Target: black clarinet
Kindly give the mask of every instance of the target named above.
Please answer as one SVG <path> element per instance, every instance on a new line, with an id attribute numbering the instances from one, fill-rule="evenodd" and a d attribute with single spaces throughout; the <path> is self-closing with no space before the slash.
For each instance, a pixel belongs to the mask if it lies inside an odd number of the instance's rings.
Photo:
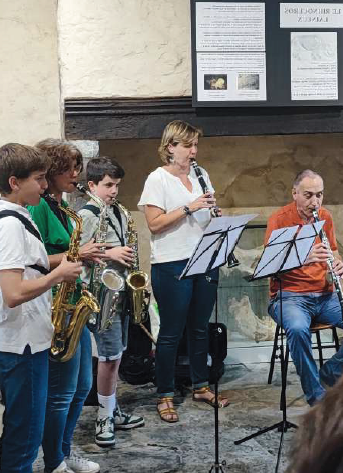
<path id="1" fill-rule="evenodd" d="M 329 241 L 325 232 L 322 228 L 319 233 L 319 236 L 322 242 L 330 252 L 332 256 L 327 259 L 327 264 L 331 279 L 335 287 L 335 290 L 337 294 L 342 311 L 343 311 L 343 296 L 340 278 L 341 277 L 336 275 L 333 269 L 333 264 L 334 258 L 331 249 Z M 319 222 L 319 217 L 317 212 L 318 211 L 314 210 L 312 211 L 315 222 Z"/>
<path id="2" fill-rule="evenodd" d="M 190 161 L 193 168 L 198 179 L 200 185 L 204 194 L 209 193 L 210 191 L 205 181 L 201 170 L 199 166 L 194 158 L 191 158 Z M 235 257 L 233 252 L 231 253 L 230 253 L 228 257 L 227 264 L 228 268 L 231 268 L 239 265 L 240 264 L 236 257 Z M 215 217 L 219 217 L 219 210 L 218 206 L 214 206 L 210 208 L 210 210 L 211 216 L 215 218 Z"/>

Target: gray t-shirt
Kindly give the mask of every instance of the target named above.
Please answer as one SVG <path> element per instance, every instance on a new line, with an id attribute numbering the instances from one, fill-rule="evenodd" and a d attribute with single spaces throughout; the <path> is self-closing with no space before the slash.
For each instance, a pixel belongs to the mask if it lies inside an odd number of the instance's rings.
<path id="1" fill-rule="evenodd" d="M 106 243 L 113 245 L 115 247 L 123 245 L 121 244 L 121 237 L 126 245 L 125 237 L 127 229 L 127 221 L 125 215 L 120 211 L 122 223 L 121 226 L 111 206 L 107 206 L 107 215 L 115 229 L 108 223 L 107 232 Z M 81 246 L 95 237 L 99 224 L 99 216 L 97 216 L 90 210 L 83 208 L 78 213 L 82 218 L 83 222 L 82 227 Z M 127 271 L 125 267 L 119 263 L 114 261 L 108 260 L 106 262 L 108 268 L 116 269 L 124 278 L 127 274 Z M 82 281 L 88 284 L 90 279 L 91 271 L 91 266 L 84 266 L 81 275 Z M 95 202 L 91 201 L 87 204 L 100 208 Z"/>

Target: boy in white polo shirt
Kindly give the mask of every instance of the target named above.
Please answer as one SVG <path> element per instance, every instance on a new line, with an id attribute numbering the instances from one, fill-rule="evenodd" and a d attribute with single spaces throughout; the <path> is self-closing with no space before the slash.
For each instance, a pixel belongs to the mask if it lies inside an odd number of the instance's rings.
<path id="1" fill-rule="evenodd" d="M 74 281 L 81 272 L 81 263 L 70 263 L 65 258 L 58 267 L 49 273 L 49 261 L 39 233 L 26 208 L 27 205 L 38 205 L 41 195 L 47 187 L 45 175 L 49 163 L 44 153 L 38 149 L 18 144 L 8 144 L 0 147 L 0 341 L 0 390 L 5 409 L 3 417 L 3 430 L 1 441 L 0 471 L 5 473 L 31 473 L 43 433 L 48 375 L 48 354 L 53 333 L 53 327 L 51 321 L 51 287 L 63 281 Z"/>

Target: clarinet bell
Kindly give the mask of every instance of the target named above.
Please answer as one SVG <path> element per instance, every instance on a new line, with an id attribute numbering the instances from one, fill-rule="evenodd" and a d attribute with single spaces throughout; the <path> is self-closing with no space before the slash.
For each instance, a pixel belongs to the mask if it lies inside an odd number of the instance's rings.
<path id="1" fill-rule="evenodd" d="M 238 266 L 240 264 L 236 257 L 235 257 L 233 252 L 229 254 L 227 261 L 227 266 L 229 269 Z"/>

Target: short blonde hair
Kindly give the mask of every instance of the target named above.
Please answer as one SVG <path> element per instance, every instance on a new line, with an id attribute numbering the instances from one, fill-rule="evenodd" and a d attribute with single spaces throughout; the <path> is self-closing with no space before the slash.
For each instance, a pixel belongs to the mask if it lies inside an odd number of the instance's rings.
<path id="1" fill-rule="evenodd" d="M 158 152 L 161 158 L 164 163 L 169 163 L 172 156 L 171 156 L 167 147 L 171 144 L 175 145 L 179 143 L 186 145 L 190 144 L 193 140 L 201 136 L 202 136 L 202 132 L 199 128 L 194 127 L 186 122 L 180 120 L 176 120 L 169 123 L 165 128 L 163 132 L 160 145 L 158 149 Z"/>

